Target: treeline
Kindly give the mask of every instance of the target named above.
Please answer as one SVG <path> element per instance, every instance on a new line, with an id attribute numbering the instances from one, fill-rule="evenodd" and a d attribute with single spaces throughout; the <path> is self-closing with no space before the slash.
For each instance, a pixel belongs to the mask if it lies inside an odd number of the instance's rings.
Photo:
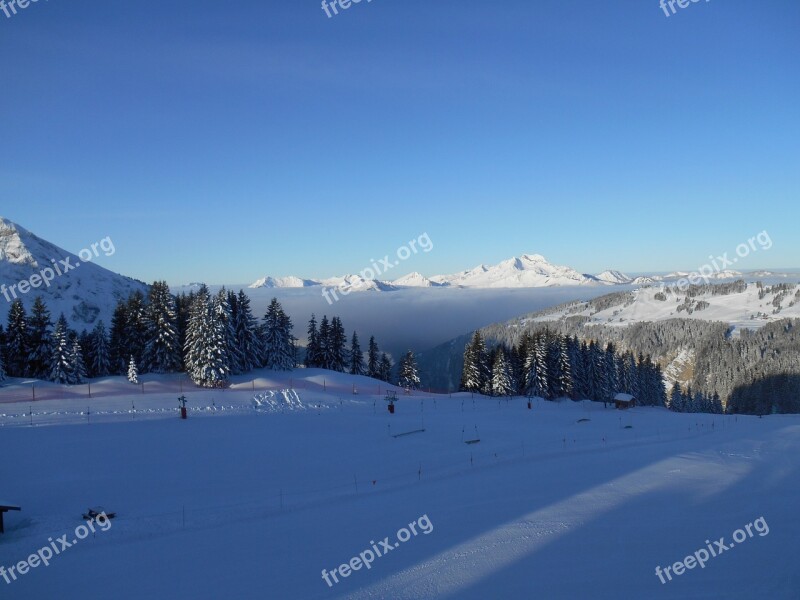
<path id="1" fill-rule="evenodd" d="M 665 407 L 667 403 L 661 368 L 648 357 L 641 354 L 637 357 L 631 352 L 618 352 L 612 342 L 604 348 L 594 341 L 582 342 L 575 336 L 560 335 L 546 329 L 532 333 L 524 333 L 516 344 L 499 344 L 488 350 L 481 332 L 477 331 L 465 348 L 460 390 L 474 391 L 493 396 L 526 395 L 552 399 L 567 397 L 577 400 L 586 399 L 606 402 L 611 401 L 617 393 L 628 393 L 636 397 L 639 404 Z"/>
<path id="2" fill-rule="evenodd" d="M 257 368 L 292 370 L 297 364 L 297 340 L 293 335 L 293 323 L 275 298 L 260 321 L 253 314 L 248 296 L 241 290 L 237 293 L 223 289 L 212 295 L 206 286 L 177 296 L 171 294 L 166 282 L 154 282 L 146 296 L 138 291 L 117 303 L 109 331 L 101 320 L 92 331 L 78 332 L 70 328 L 63 313 L 53 325 L 50 312 L 41 297 L 36 297 L 29 316 L 20 298 L 11 303 L 5 330 L 0 324 L 0 382 L 8 377 L 33 377 L 65 384 L 78 384 L 90 378 L 112 375 L 127 375 L 133 381 L 139 373 L 167 373 L 186 372 L 198 386 L 217 387 L 226 385 L 231 375 L 243 374 Z M 377 343 L 371 337 L 366 367 L 355 331 L 348 351 L 343 325 L 337 316 L 329 324 L 325 316 L 320 331 L 315 331 L 313 345 L 306 354 L 305 366 L 318 366 L 344 372 L 368 374 L 387 381 L 392 377 L 392 362 L 385 353 L 380 353 Z"/>

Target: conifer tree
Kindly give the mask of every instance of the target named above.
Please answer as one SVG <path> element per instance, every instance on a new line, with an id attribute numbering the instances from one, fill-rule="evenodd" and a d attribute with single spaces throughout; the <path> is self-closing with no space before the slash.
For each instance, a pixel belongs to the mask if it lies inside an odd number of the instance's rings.
<path id="1" fill-rule="evenodd" d="M 94 377 L 104 377 L 109 375 L 111 366 L 110 355 L 110 347 L 104 324 L 102 320 L 97 323 L 90 336 L 91 354 L 91 371 Z"/>
<path id="2" fill-rule="evenodd" d="M 29 371 L 31 376 L 39 378 L 47 378 L 49 374 L 49 369 L 52 352 L 52 331 L 53 325 L 49 311 L 41 296 L 37 296 L 33 305 L 29 322 L 29 338 L 30 342 L 29 365 Z"/>
<path id="3" fill-rule="evenodd" d="M 507 360 L 505 352 L 502 347 L 498 347 L 493 363 L 492 372 L 492 394 L 496 396 L 507 396 L 511 395 L 513 389 L 511 379 L 510 367 Z"/>
<path id="4" fill-rule="evenodd" d="M 350 369 L 349 371 L 351 375 L 364 375 L 364 365 L 363 354 L 361 350 L 357 334 L 354 330 L 351 341 L 350 356 Z"/>
<path id="5" fill-rule="evenodd" d="M 410 349 L 401 360 L 399 371 L 399 386 L 408 389 L 415 389 L 419 387 L 420 381 L 418 374 L 418 369 L 414 353 Z"/>
<path id="6" fill-rule="evenodd" d="M 345 372 L 348 363 L 348 359 L 346 347 L 347 340 L 344 328 L 339 317 L 333 317 L 331 323 L 329 343 L 330 362 L 329 369 L 339 372 Z"/>
<path id="7" fill-rule="evenodd" d="M 68 325 L 65 317 L 62 312 L 57 322 L 53 337 L 54 341 L 53 348 L 53 352 L 50 363 L 50 380 L 56 383 L 65 384 L 70 383 L 72 371 L 71 350 L 69 339 Z"/>
<path id="8" fill-rule="evenodd" d="M 27 316 L 21 299 L 16 299 L 11 304 L 8 315 L 5 347 L 6 353 L 6 369 L 9 375 L 15 377 L 28 376 L 29 340 L 29 333 Z"/>
<path id="9" fill-rule="evenodd" d="M 133 384 L 139 384 L 138 375 L 138 370 L 135 358 L 131 355 L 129 362 L 127 376 L 129 382 Z"/>
<path id="10" fill-rule="evenodd" d="M 378 344 L 376 342 L 374 336 L 371 336 L 369 341 L 368 350 L 367 375 L 372 378 L 380 379 L 380 357 Z"/>
<path id="11" fill-rule="evenodd" d="M 306 354 L 304 363 L 307 368 L 316 368 L 320 366 L 320 349 L 319 334 L 317 326 L 317 322 L 314 314 L 312 314 L 307 330 L 307 339 Z"/>
<path id="12" fill-rule="evenodd" d="M 291 321 L 276 298 L 273 298 L 264 317 L 264 330 L 265 334 L 264 345 L 264 364 L 266 368 L 276 370 L 292 370 L 295 365 L 295 348 Z"/>
<path id="13" fill-rule="evenodd" d="M 248 372 L 260 366 L 263 350 L 260 346 L 256 320 L 252 313 L 250 299 L 242 289 L 238 294 L 236 303 L 237 309 L 234 319 L 235 343 L 241 353 L 242 367 L 242 372 Z"/>
<path id="14" fill-rule="evenodd" d="M 165 281 L 155 281 L 149 289 L 149 301 L 144 313 L 145 339 L 142 362 L 145 366 L 144 371 L 156 373 L 171 373 L 179 371 L 181 367 L 180 348 L 176 322 L 177 316 L 175 301 Z"/>
<path id="15" fill-rule="evenodd" d="M 386 382 L 390 382 L 392 378 L 392 371 L 393 367 L 392 362 L 388 355 L 385 352 L 381 354 L 380 365 L 379 373 L 380 375 L 379 379 Z"/>

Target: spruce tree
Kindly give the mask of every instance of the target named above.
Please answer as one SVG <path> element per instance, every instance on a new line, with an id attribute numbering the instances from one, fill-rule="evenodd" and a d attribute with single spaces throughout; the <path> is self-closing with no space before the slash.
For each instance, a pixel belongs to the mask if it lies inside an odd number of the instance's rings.
<path id="1" fill-rule="evenodd" d="M 240 290 L 237 297 L 237 309 L 234 319 L 235 340 L 241 355 L 242 365 L 242 372 L 248 372 L 260 366 L 263 353 L 257 332 L 257 323 L 250 305 L 250 299 L 243 290 Z"/>
<path id="2" fill-rule="evenodd" d="M 48 377 L 51 357 L 53 349 L 52 331 L 53 325 L 49 311 L 41 296 L 37 296 L 33 305 L 29 322 L 29 338 L 30 342 L 29 365 L 31 376 L 44 379 Z"/>
<path id="3" fill-rule="evenodd" d="M 72 371 L 72 355 L 67 322 L 63 312 L 57 321 L 53 337 L 54 341 L 50 364 L 50 380 L 56 383 L 65 384 L 70 383 Z"/>
<path id="4" fill-rule="evenodd" d="M 399 371 L 399 386 L 408 389 L 415 389 L 419 387 L 420 381 L 418 374 L 418 369 L 414 353 L 410 350 L 408 350 L 404 357 L 401 359 Z"/>
<path id="5" fill-rule="evenodd" d="M 508 396 L 512 394 L 513 389 L 511 379 L 510 366 L 507 360 L 505 352 L 502 347 L 498 347 L 493 363 L 492 372 L 492 394 L 495 396 Z"/>
<path id="6" fill-rule="evenodd" d="M 346 346 L 347 340 L 344 328 L 339 317 L 333 317 L 331 323 L 329 346 L 330 358 L 330 364 L 328 368 L 338 372 L 345 372 L 347 367 L 348 361 Z"/>
<path id="7" fill-rule="evenodd" d="M 350 352 L 350 375 L 365 375 L 364 365 L 363 354 L 361 350 L 357 333 L 354 331 L 352 336 Z"/>
<path id="8" fill-rule="evenodd" d="M 128 349 L 129 347 L 127 334 L 128 328 L 128 313 L 125 301 L 120 300 L 117 304 L 112 317 L 110 340 L 110 358 L 111 362 L 110 373 L 114 375 L 121 375 L 127 372 L 127 368 L 129 363 L 129 356 Z"/>
<path id="9" fill-rule="evenodd" d="M 91 371 L 94 377 L 104 377 L 109 375 L 111 371 L 110 348 L 109 342 L 103 321 L 102 320 L 97 323 L 90 336 L 91 354 Z"/>
<path id="10" fill-rule="evenodd" d="M 460 389 L 464 391 L 479 392 L 483 392 L 489 378 L 489 371 L 488 358 L 485 343 L 482 335 L 479 330 L 474 332 L 471 342 L 465 347 L 464 362 L 461 380 Z"/>
<path id="11" fill-rule="evenodd" d="M 0 383 L 4 382 L 6 380 L 7 376 L 4 367 L 4 363 L 3 354 L 1 350 L 0 353 Z"/>
<path id="12" fill-rule="evenodd" d="M 381 354 L 379 374 L 379 379 L 388 383 L 392 380 L 392 371 L 393 367 L 392 362 L 388 355 L 385 352 Z"/>
<path id="13" fill-rule="evenodd" d="M 146 333 L 142 360 L 145 371 L 156 373 L 172 373 L 180 370 L 182 361 L 176 322 L 177 316 L 175 301 L 165 281 L 155 281 L 149 289 L 149 301 L 145 310 L 144 323 Z"/>
<path id="14" fill-rule="evenodd" d="M 16 299 L 12 303 L 9 310 L 6 333 L 6 370 L 9 375 L 15 377 L 23 377 L 28 375 L 29 343 L 29 334 L 27 317 L 22 300 Z"/>
<path id="15" fill-rule="evenodd" d="M 131 294 L 126 304 L 125 311 L 126 311 L 125 336 L 127 344 L 127 355 L 133 355 L 136 360 L 138 365 L 141 365 L 144 354 L 145 345 L 147 338 L 146 309 L 145 297 L 141 292 L 137 290 Z M 146 367 L 142 371 L 147 372 Z"/>
<path id="16" fill-rule="evenodd" d="M 273 298 L 264 317 L 264 329 L 265 333 L 264 364 L 266 368 L 276 370 L 292 370 L 295 365 L 295 348 L 291 321 L 276 298 Z"/>
<path id="17" fill-rule="evenodd" d="M 138 370 L 135 358 L 131 355 L 129 362 L 127 376 L 129 382 L 133 384 L 138 384 Z"/>
<path id="18" fill-rule="evenodd" d="M 317 322 L 314 314 L 312 314 L 307 330 L 307 340 L 306 353 L 304 363 L 307 368 L 316 368 L 320 366 L 320 353 L 319 334 L 317 326 Z"/>
<path id="19" fill-rule="evenodd" d="M 77 339 L 73 341 L 69 354 L 69 360 L 70 364 L 69 369 L 69 384 L 79 384 L 84 382 L 86 378 L 86 370 L 81 345 Z"/>
<path id="20" fill-rule="evenodd" d="M 324 369 L 330 369 L 332 363 L 330 345 L 331 347 L 331 329 L 330 324 L 326 315 L 325 314 L 320 322 L 318 341 L 319 351 L 317 366 Z"/>
<path id="21" fill-rule="evenodd" d="M 380 377 L 380 357 L 378 344 L 376 342 L 374 336 L 371 336 L 369 341 L 368 350 L 367 371 L 367 375 L 372 378 L 379 379 Z"/>

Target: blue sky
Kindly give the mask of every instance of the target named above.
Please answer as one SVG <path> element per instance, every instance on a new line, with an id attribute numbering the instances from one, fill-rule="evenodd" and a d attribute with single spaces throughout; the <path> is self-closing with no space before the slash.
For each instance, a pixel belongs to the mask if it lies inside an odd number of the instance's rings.
<path id="1" fill-rule="evenodd" d="M 737 265 L 741 268 L 800 267 L 800 237 L 797 233 L 800 192 L 800 4 L 794 0 L 713 0 L 690 5 L 667 18 L 654 0 L 574 1 L 375 0 L 358 4 L 329 20 L 317 0 L 153 1 L 54 0 L 33 4 L 8 19 L 0 12 L 0 85 L 3 114 L 0 123 L 0 213 L 72 252 L 110 235 L 118 251 L 103 266 L 147 281 L 245 283 L 265 275 L 326 276 L 358 271 L 426 231 L 435 249 L 406 261 L 391 277 L 416 269 L 431 276 L 530 252 L 589 273 L 610 267 L 632 272 L 694 268 L 766 229 L 775 245 Z"/>

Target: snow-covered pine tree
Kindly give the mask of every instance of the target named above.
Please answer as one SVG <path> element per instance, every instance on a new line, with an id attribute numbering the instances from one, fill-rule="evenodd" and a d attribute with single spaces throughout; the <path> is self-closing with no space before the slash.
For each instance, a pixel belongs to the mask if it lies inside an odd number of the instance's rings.
<path id="1" fill-rule="evenodd" d="M 399 386 L 408 389 L 418 389 L 420 382 L 416 360 L 413 351 L 408 350 L 404 357 L 401 359 L 399 373 Z"/>
<path id="2" fill-rule="evenodd" d="M 368 350 L 367 371 L 367 375 L 372 378 L 379 379 L 380 377 L 380 357 L 378 344 L 376 342 L 374 336 L 371 336 L 369 341 Z"/>
<path id="3" fill-rule="evenodd" d="M 513 390 L 510 368 L 504 349 L 498 346 L 493 363 L 492 370 L 492 395 L 497 396 L 508 396 L 512 394 Z"/>
<path id="4" fill-rule="evenodd" d="M 49 376 L 50 380 L 56 383 L 65 384 L 70 383 L 72 367 L 71 360 L 71 346 L 69 340 L 68 324 L 63 312 L 57 321 L 55 330 L 53 336 L 54 343 L 50 363 L 50 372 Z"/>
<path id="5" fill-rule="evenodd" d="M 365 371 L 364 366 L 363 354 L 361 350 L 357 334 L 354 330 L 351 341 L 350 356 L 350 367 L 349 371 L 351 375 L 364 375 Z"/>
<path id="6" fill-rule="evenodd" d="M 92 366 L 91 364 L 91 371 L 95 377 L 104 377 L 110 374 L 111 363 L 110 360 L 110 348 L 105 326 L 102 320 L 97 323 L 90 336 L 91 354 Z"/>
<path id="7" fill-rule="evenodd" d="M 83 357 L 83 351 L 77 338 L 76 340 L 74 340 L 70 349 L 69 358 L 70 363 L 69 384 L 79 384 L 84 382 L 86 378 L 86 369 Z"/>
<path id="8" fill-rule="evenodd" d="M 1 383 L 5 381 L 7 377 L 4 366 L 3 349 L 1 344 L 0 346 L 0 383 Z"/>
<path id="9" fill-rule="evenodd" d="M 185 347 L 185 360 L 187 372 L 195 384 L 204 387 L 222 387 L 228 382 L 229 368 L 224 317 L 220 318 L 220 313 L 224 313 L 227 308 L 227 301 L 223 305 L 217 296 L 211 302 L 207 288 L 204 284 L 198 291 L 190 311 Z"/>
<path id="10" fill-rule="evenodd" d="M 346 372 L 348 363 L 348 359 L 346 346 L 347 340 L 344 328 L 339 317 L 333 317 L 331 322 L 329 347 L 330 355 L 330 369 L 339 372 Z"/>
<path id="11" fill-rule="evenodd" d="M 567 345 L 567 338 L 559 335 L 556 335 L 551 338 L 548 351 L 550 358 L 548 362 L 548 384 L 551 398 L 561 398 L 570 396 L 572 389 L 571 370 Z"/>
<path id="12" fill-rule="evenodd" d="M 148 295 L 148 304 L 145 310 L 145 342 L 142 361 L 145 371 L 156 373 L 171 373 L 179 371 L 181 367 L 181 352 L 176 323 L 177 318 L 175 301 L 165 281 L 156 281 L 151 286 Z"/>
<path id="13" fill-rule="evenodd" d="M 528 347 L 528 354 L 525 359 L 526 387 L 526 392 L 528 395 L 547 398 L 549 392 L 547 366 L 547 353 L 546 340 L 545 336 L 541 334 L 537 334 L 532 340 Z"/>
<path id="14" fill-rule="evenodd" d="M 471 340 L 465 348 L 464 359 L 464 364 L 462 370 L 460 389 L 464 391 L 477 392 L 481 392 L 486 385 L 489 370 L 485 342 L 480 331 L 475 331 Z"/>
<path id="15" fill-rule="evenodd" d="M 320 357 L 319 334 L 317 326 L 317 322 L 314 314 L 312 314 L 308 324 L 307 333 L 307 338 L 306 353 L 304 361 L 305 368 L 316 368 L 320 366 Z"/>
<path id="16" fill-rule="evenodd" d="M 22 377 L 28 375 L 29 345 L 29 334 L 27 316 L 21 299 L 15 299 L 11 304 L 8 315 L 6 334 L 6 370 L 9 375 L 15 377 Z"/>
<path id="17" fill-rule="evenodd" d="M 276 370 L 292 370 L 295 365 L 295 348 L 291 321 L 276 298 L 273 298 L 264 317 L 265 335 L 264 362 L 266 368 Z"/>
<path id="18" fill-rule="evenodd" d="M 49 369 L 52 352 L 52 330 L 53 326 L 50 313 L 41 296 L 37 296 L 34 301 L 29 322 L 29 338 L 30 344 L 29 361 L 30 375 L 39 378 L 47 378 L 49 374 Z"/>
<path id="19" fill-rule="evenodd" d="M 236 344 L 241 354 L 242 364 L 242 372 L 247 372 L 260 367 L 263 351 L 260 346 L 257 330 L 257 322 L 252 313 L 250 299 L 244 291 L 240 290 L 238 294 L 236 303 L 237 309 L 234 319 L 234 325 Z"/>
<path id="20" fill-rule="evenodd" d="M 379 379 L 386 382 L 390 382 L 392 378 L 392 373 L 393 365 L 391 360 L 387 354 L 384 351 L 381 355 L 379 373 Z"/>
<path id="21" fill-rule="evenodd" d="M 138 384 L 138 370 L 135 358 L 131 355 L 128 367 L 127 377 L 129 382 L 133 384 Z"/>

